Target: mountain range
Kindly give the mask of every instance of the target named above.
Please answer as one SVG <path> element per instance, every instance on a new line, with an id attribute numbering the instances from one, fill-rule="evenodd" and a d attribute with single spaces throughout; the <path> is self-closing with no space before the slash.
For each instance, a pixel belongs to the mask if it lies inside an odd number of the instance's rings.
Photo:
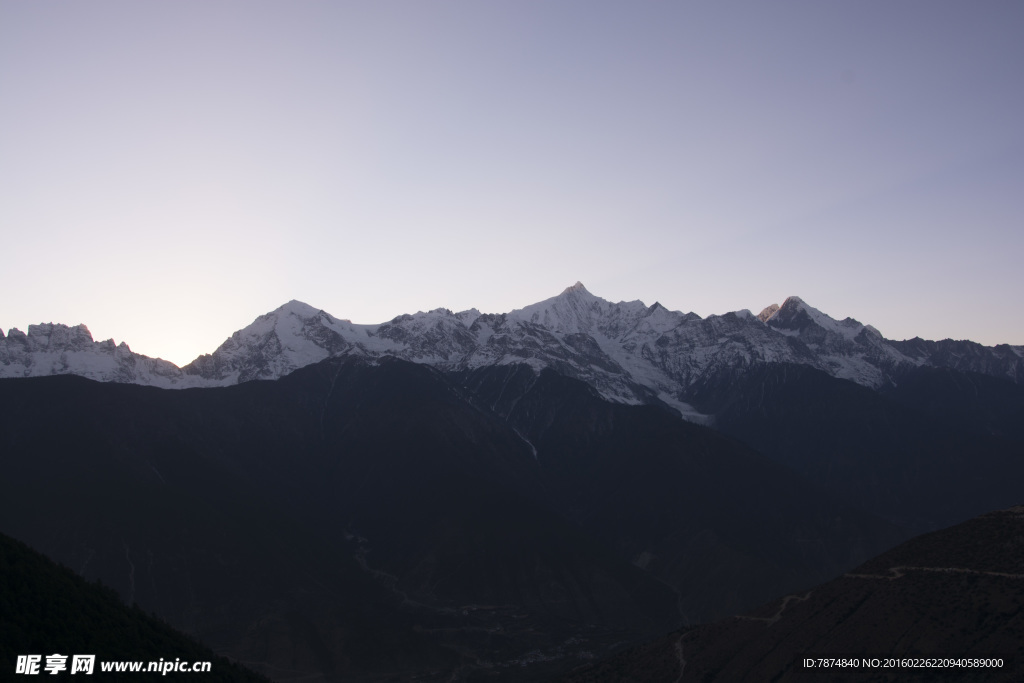
<path id="1" fill-rule="evenodd" d="M 786 363 L 810 367 L 876 390 L 897 385 L 902 374 L 919 367 L 945 367 L 1003 378 L 1019 384 L 1024 380 L 1024 346 L 999 345 L 991 348 L 967 341 L 887 340 L 873 327 L 849 318 L 837 321 L 794 296 L 754 314 L 747 310 L 703 317 L 637 301 L 612 303 L 591 294 L 579 281 L 555 297 L 505 314 L 483 314 L 474 309 L 453 313 L 446 309 L 402 315 L 379 325 L 355 324 L 294 300 L 262 316 L 226 340 L 219 348 L 182 367 L 132 352 L 124 342 L 94 341 L 85 325 L 32 324 L 27 334 L 15 329 L 0 335 L 0 378 L 74 374 L 93 379 L 173 388 L 224 386 L 257 379 L 275 379 L 314 362 L 337 356 L 376 358 L 388 355 L 450 371 L 470 370 L 482 367 L 525 364 L 537 371 L 545 367 L 588 383 L 608 400 L 630 404 L 660 403 L 671 407 L 695 422 L 709 419 L 691 404 L 699 387 L 722 369 L 748 368 L 767 363 Z"/>

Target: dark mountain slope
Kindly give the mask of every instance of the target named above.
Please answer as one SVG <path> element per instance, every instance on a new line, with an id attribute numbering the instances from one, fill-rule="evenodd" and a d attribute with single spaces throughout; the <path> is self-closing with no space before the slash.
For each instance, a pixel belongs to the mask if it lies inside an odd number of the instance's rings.
<path id="1" fill-rule="evenodd" d="M 5 441 L 0 461 L 0 517 L 5 529 L 91 577 L 100 577 L 130 602 L 135 601 L 225 652 L 275 675 L 321 675 L 323 680 L 367 680 L 414 671 L 447 679 L 455 666 L 511 663 L 524 652 L 586 632 L 592 643 L 636 637 L 678 623 L 673 591 L 616 556 L 542 502 L 537 467 L 527 444 L 495 417 L 465 404 L 434 370 L 399 361 L 371 364 L 337 360 L 306 368 L 277 382 L 256 382 L 225 389 L 172 392 L 63 377 L 0 381 L 0 433 Z"/>
<path id="2" fill-rule="evenodd" d="M 921 367 L 899 374 L 897 385 L 884 391 L 885 396 L 900 404 L 981 433 L 1024 441 L 1024 385 L 1002 378 L 944 368 Z"/>
<path id="3" fill-rule="evenodd" d="M 603 401 L 590 386 L 546 370 L 536 377 L 528 369 L 487 368 L 456 376 L 477 402 L 498 412 L 535 447 L 549 494 L 559 509 L 631 562 L 679 590 L 680 611 L 691 621 L 707 620 L 745 609 L 763 600 L 809 582 L 825 580 L 899 541 L 898 530 L 849 506 L 837 504 L 783 466 L 710 429 L 688 423 L 655 406 L 627 406 Z"/>
<path id="4" fill-rule="evenodd" d="M 564 683 L 673 681 L 686 682 L 777 681 L 1020 681 L 1024 668 L 1024 506 L 988 514 L 951 528 L 920 536 L 872 560 L 840 578 L 769 603 L 750 614 L 683 631 L 581 669 L 561 679 Z M 886 659 L 967 657 L 1003 659 L 1000 668 L 868 668 L 862 664 L 862 657 Z M 804 658 L 852 656 L 862 665 L 855 669 L 804 669 Z"/>
<path id="5" fill-rule="evenodd" d="M 72 377 L 0 382 L 4 444 L 0 461 L 0 517 L 4 529 L 91 579 L 101 579 L 130 603 L 136 603 L 228 655 L 276 676 L 284 673 L 370 675 L 386 662 L 389 672 L 403 667 L 452 666 L 458 659 L 413 631 L 392 592 L 369 576 L 346 545 L 327 540 L 302 517 L 301 510 L 285 503 L 284 488 L 260 473 L 261 463 L 272 451 L 238 451 L 237 434 L 260 422 L 258 412 L 242 418 L 249 390 L 182 394 L 125 385 L 101 384 Z M 268 438 L 269 449 L 281 445 Z M 284 428 L 275 423 L 268 432 Z"/>
<path id="6" fill-rule="evenodd" d="M 585 384 L 549 372 L 496 368 L 521 384 L 507 410 L 484 398 L 485 375 L 447 377 L 428 367 L 388 358 L 373 362 L 338 358 L 304 368 L 280 380 L 213 389 L 170 391 L 60 377 L 0 381 L 0 520 L 7 531 L 190 632 L 224 653 L 278 677 L 312 676 L 311 680 L 374 680 L 415 675 L 427 680 L 474 674 L 530 678 L 569 664 L 572 657 L 600 654 L 612 643 L 645 638 L 693 619 L 734 612 L 797 585 L 841 572 L 896 538 L 892 528 L 824 498 L 785 469 L 710 430 L 691 425 L 656 407 L 622 406 L 603 401 Z"/>
<path id="7" fill-rule="evenodd" d="M 44 676 L 45 656 L 57 653 L 66 656 L 64 676 L 70 675 L 72 655 L 96 655 L 92 677 L 101 681 L 138 680 L 148 674 L 130 673 L 101 673 L 101 662 L 137 661 L 148 662 L 211 662 L 211 670 L 196 675 L 207 681 L 222 683 L 232 682 L 267 683 L 267 679 L 245 670 L 137 608 L 127 608 L 114 591 L 95 584 L 90 584 L 65 567 L 61 567 L 16 540 L 0 534 L 0 667 L 4 680 L 14 680 L 17 657 L 21 655 L 41 655 L 40 674 Z"/>
<path id="8" fill-rule="evenodd" d="M 943 527 L 993 509 L 1012 505 L 1019 497 L 1019 482 L 1024 480 L 1024 442 L 1009 437 L 1008 417 L 1014 414 L 1014 402 L 1003 404 L 1002 392 L 1017 393 L 1017 387 L 1003 380 L 984 379 L 994 387 L 986 401 L 1005 412 L 990 413 L 979 402 L 976 417 L 926 406 L 928 389 L 914 389 L 911 381 L 887 396 L 807 367 L 782 364 L 769 364 L 741 370 L 724 370 L 706 381 L 693 402 L 703 410 L 716 414 L 715 426 L 761 451 L 851 503 L 886 518 L 915 533 Z M 936 377 L 926 370 L 910 378 L 934 384 Z M 1003 435 L 984 433 L 980 426 L 1003 425 Z M 951 388 L 947 393 L 948 406 L 961 391 Z"/>

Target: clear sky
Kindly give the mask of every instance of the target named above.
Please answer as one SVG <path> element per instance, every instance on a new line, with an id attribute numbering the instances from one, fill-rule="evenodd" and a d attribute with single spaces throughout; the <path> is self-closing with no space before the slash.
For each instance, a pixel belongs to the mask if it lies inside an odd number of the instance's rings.
<path id="1" fill-rule="evenodd" d="M 968 338 L 985 343 L 1024 343 L 1024 4 L 1018 0 L 769 2 L 551 1 L 53 1 L 0 0 L 0 324 L 5 330 L 39 322 L 86 323 L 96 338 L 126 341 L 135 351 L 185 364 L 267 311 L 295 298 L 361 324 L 381 322 L 399 314 L 441 307 L 503 312 L 555 295 L 577 280 L 611 301 L 638 299 L 704 315 L 779 303 L 792 293 L 836 318 L 854 317 L 891 337 Z"/>

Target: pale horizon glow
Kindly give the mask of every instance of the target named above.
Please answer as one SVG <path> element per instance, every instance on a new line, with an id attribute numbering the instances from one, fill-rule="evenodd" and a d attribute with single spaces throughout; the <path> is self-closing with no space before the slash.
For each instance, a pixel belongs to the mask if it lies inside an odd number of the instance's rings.
<path id="1" fill-rule="evenodd" d="M 283 3 L 192 0 L 164 4 L 118 1 L 33 3 L 0 0 L 0 229 L 2 233 L 0 329 L 39 323 L 87 324 L 96 340 L 124 341 L 136 352 L 185 365 L 261 315 L 294 298 L 360 324 L 436 308 L 503 313 L 556 295 L 577 280 L 607 301 L 638 300 L 704 316 L 747 308 L 755 313 L 794 294 L 837 320 L 850 316 L 892 338 L 969 339 L 984 344 L 1024 344 L 1024 267 L 1024 80 L 1024 4 L 1001 2 L 724 3 L 510 2 Z"/>

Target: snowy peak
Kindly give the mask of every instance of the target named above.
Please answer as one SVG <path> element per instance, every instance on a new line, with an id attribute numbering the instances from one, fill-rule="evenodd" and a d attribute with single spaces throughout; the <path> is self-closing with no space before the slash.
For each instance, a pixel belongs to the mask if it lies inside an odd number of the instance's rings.
<path id="1" fill-rule="evenodd" d="M 274 379 L 306 365 L 317 362 L 349 350 L 352 345 L 344 339 L 341 330 L 356 327 L 349 323 L 335 319 L 324 311 L 296 300 L 292 300 L 269 313 L 260 316 L 248 326 L 236 332 L 211 354 L 201 356 L 183 368 L 185 373 L 219 383 L 232 383 L 261 379 Z"/>
<path id="2" fill-rule="evenodd" d="M 657 302 L 636 316 L 637 320 L 630 332 L 638 332 L 647 331 L 661 335 L 677 328 L 685 322 L 695 320 L 700 320 L 700 317 L 692 313 L 683 314 L 677 311 L 672 311 Z M 619 304 L 629 307 L 633 304 Z"/>
<path id="3" fill-rule="evenodd" d="M 87 327 L 83 324 L 71 327 L 62 324 L 44 323 L 29 326 L 27 335 L 23 335 L 16 328 L 11 330 L 11 339 L 23 339 L 30 349 L 34 351 L 65 351 L 69 350 L 80 351 L 90 347 L 94 342 L 93 337 Z"/>
<path id="4" fill-rule="evenodd" d="M 279 314 L 284 315 L 296 315 L 302 317 L 310 317 L 318 313 L 324 313 L 321 309 L 317 309 L 303 302 L 293 299 L 279 307 L 267 315 Z"/>
<path id="5" fill-rule="evenodd" d="M 114 349 L 115 345 L 112 339 L 101 342 L 95 342 L 87 326 L 83 324 L 72 326 L 50 323 L 42 323 L 28 326 L 28 335 L 16 328 L 12 328 L 6 338 L 0 331 L 0 340 L 6 341 L 7 353 L 41 353 L 58 354 L 70 352 L 85 352 L 95 348 Z M 129 348 L 123 341 L 118 347 Z"/>
<path id="6" fill-rule="evenodd" d="M 816 343 L 822 335 L 835 335 L 852 342 L 866 327 L 855 319 L 848 317 L 841 321 L 836 320 L 809 305 L 797 296 L 791 296 L 786 299 L 782 306 L 765 321 L 773 328 L 786 334 L 797 334 L 803 336 L 809 336 L 811 343 Z"/>
<path id="7" fill-rule="evenodd" d="M 867 386 L 878 387 L 891 383 L 891 374 L 897 366 L 918 364 L 884 339 L 876 329 L 849 317 L 842 320 L 836 320 L 808 304 L 799 297 L 791 296 L 773 312 L 768 308 L 759 316 L 770 329 L 800 342 L 817 358 L 817 365 L 834 376 L 854 381 Z"/>
<path id="8" fill-rule="evenodd" d="M 805 329 L 809 326 L 816 324 L 816 320 L 821 316 L 820 312 L 805 304 L 803 300 L 795 296 L 790 296 L 767 318 L 766 322 L 772 327 L 778 330 L 799 331 Z M 815 317 L 815 313 L 820 314 Z"/>
<path id="9" fill-rule="evenodd" d="M 7 336 L 0 335 L 0 377 L 25 377 L 73 374 L 96 380 L 143 384 L 165 387 L 180 386 L 192 386 L 177 367 L 169 362 L 133 353 L 124 342 L 117 344 L 111 339 L 100 342 L 94 341 L 90 332 L 84 324 L 72 327 L 60 324 L 45 323 L 29 326 L 28 335 L 13 327 Z"/>
<path id="10" fill-rule="evenodd" d="M 564 290 L 559 295 L 526 307 L 510 312 L 507 318 L 543 326 L 557 332 L 566 333 L 587 333 L 592 330 L 596 319 L 601 317 L 603 310 L 610 306 L 609 302 L 593 295 L 585 288 L 580 281 Z"/>
<path id="11" fill-rule="evenodd" d="M 660 334 L 678 326 L 687 320 L 700 317 L 693 314 L 685 314 L 667 309 L 658 302 L 649 307 L 639 300 L 613 303 L 592 294 L 578 282 L 557 296 L 506 314 L 509 320 L 541 326 L 558 335 L 571 334 L 582 334 L 619 342 L 632 332 L 641 329 Z"/>
<path id="12" fill-rule="evenodd" d="M 476 348 L 477 342 L 470 329 L 481 314 L 474 308 L 457 314 L 445 308 L 400 315 L 387 322 L 376 325 L 355 324 L 298 301 L 291 301 L 236 332 L 211 354 L 199 357 L 184 368 L 185 372 L 217 383 L 233 383 L 259 379 L 274 379 L 301 367 L 335 356 L 350 354 L 372 357 L 389 354 L 432 365 L 451 364 L 461 360 Z"/>

